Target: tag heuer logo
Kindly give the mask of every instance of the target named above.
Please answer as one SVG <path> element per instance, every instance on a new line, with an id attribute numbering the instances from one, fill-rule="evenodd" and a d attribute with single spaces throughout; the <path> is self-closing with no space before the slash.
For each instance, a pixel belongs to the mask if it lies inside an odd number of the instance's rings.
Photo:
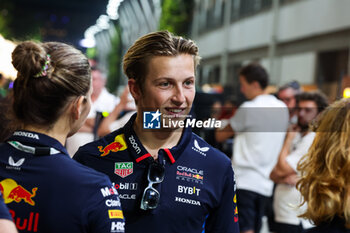
<path id="1" fill-rule="evenodd" d="M 133 173 L 133 162 L 125 162 L 123 163 L 115 163 L 115 169 L 114 173 L 123 178 L 124 178 L 129 175 Z"/>

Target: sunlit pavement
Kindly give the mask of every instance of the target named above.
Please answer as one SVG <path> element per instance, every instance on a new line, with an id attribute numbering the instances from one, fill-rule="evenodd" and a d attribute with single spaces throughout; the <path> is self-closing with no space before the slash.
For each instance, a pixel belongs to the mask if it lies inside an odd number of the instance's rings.
<path id="1" fill-rule="evenodd" d="M 265 215 L 262 220 L 262 227 L 260 233 L 271 233 L 268 228 L 268 225 L 267 218 Z"/>

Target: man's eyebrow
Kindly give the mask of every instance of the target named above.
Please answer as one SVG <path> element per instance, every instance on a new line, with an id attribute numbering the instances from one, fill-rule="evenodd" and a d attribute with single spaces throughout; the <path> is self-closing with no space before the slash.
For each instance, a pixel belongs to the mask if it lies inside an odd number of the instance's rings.
<path id="1" fill-rule="evenodd" d="M 154 82 L 157 81 L 164 79 L 167 80 L 177 80 L 175 78 L 167 77 L 159 77 L 153 80 Z M 195 76 L 191 76 L 184 78 L 184 80 L 191 79 L 193 79 L 191 78 L 195 79 Z"/>

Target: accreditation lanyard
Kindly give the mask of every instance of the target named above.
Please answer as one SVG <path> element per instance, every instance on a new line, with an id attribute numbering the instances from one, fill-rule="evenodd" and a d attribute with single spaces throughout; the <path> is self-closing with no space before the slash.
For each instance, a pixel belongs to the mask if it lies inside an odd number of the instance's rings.
<path id="1" fill-rule="evenodd" d="M 24 145 L 17 141 L 7 141 L 8 144 L 21 151 L 29 153 L 40 156 L 51 155 L 62 153 L 60 151 L 54 148 L 50 147 L 35 147 Z"/>

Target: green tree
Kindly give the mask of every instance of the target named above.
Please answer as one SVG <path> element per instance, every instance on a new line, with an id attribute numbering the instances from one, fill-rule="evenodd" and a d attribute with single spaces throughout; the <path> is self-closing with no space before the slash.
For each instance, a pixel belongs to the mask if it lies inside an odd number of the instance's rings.
<path id="1" fill-rule="evenodd" d="M 111 42 L 112 43 L 112 47 L 110 52 L 108 56 L 108 60 L 109 64 L 108 65 L 109 69 L 107 82 L 106 86 L 111 93 L 115 92 L 118 86 L 122 84 L 121 79 L 122 78 L 121 73 L 121 47 L 120 28 L 117 24 L 116 29 L 116 33 Z"/>
<path id="2" fill-rule="evenodd" d="M 162 14 L 160 20 L 160 27 L 159 25 L 160 30 L 167 30 L 176 34 L 184 36 L 188 36 L 191 24 L 193 14 L 194 0 L 163 0 L 162 7 Z"/>
<path id="3" fill-rule="evenodd" d="M 8 0 L 4 0 L 0 1 L 0 33 L 3 37 L 8 39 L 12 36 L 11 31 L 9 25 L 11 21 L 12 17 L 10 13 L 13 7 L 12 3 Z"/>

